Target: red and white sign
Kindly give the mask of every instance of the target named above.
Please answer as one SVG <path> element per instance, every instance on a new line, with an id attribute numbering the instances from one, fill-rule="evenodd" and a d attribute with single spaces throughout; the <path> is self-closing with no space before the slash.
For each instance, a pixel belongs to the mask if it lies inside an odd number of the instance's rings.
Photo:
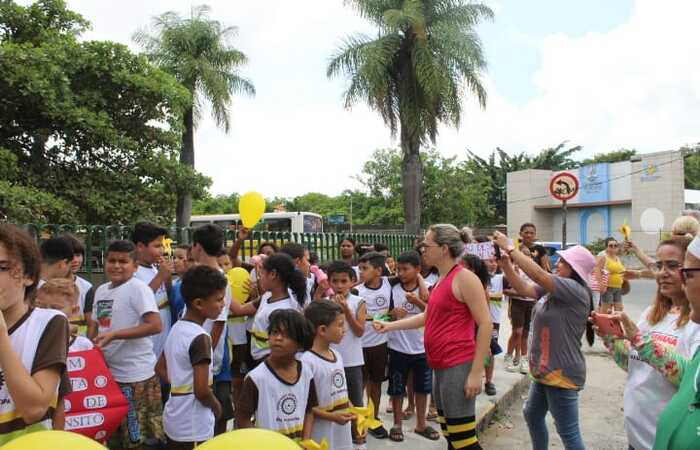
<path id="1" fill-rule="evenodd" d="M 64 398 L 65 414 L 65 430 L 81 434 L 104 444 L 112 433 L 116 430 L 128 411 L 128 402 L 117 384 L 113 379 L 100 349 L 96 348 L 89 350 L 69 353 L 67 360 L 67 369 L 73 391 Z"/>
<path id="2" fill-rule="evenodd" d="M 565 201 L 569 200 L 576 196 L 579 190 L 579 181 L 577 177 L 571 173 L 567 172 L 560 172 L 551 179 L 550 182 L 549 189 L 551 194 L 556 200 Z"/>

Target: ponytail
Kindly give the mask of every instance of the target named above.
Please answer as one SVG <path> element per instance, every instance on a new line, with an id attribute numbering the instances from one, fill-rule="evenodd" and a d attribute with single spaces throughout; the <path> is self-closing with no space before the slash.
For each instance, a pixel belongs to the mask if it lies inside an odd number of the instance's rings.
<path id="1" fill-rule="evenodd" d="M 266 258 L 263 264 L 264 269 L 269 272 L 275 272 L 286 288 L 291 290 L 300 307 L 303 307 L 306 295 L 306 278 L 302 272 L 296 268 L 293 260 L 289 255 L 280 252 Z"/>

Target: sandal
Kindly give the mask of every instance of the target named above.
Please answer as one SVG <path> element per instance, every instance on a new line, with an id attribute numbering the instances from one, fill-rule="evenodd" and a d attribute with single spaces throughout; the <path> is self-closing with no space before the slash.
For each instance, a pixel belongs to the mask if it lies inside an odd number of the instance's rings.
<path id="1" fill-rule="evenodd" d="M 374 438 L 379 439 L 385 439 L 390 436 L 389 435 L 389 434 L 383 425 L 381 425 L 375 428 L 369 428 L 368 431 Z"/>
<path id="2" fill-rule="evenodd" d="M 435 441 L 440 439 L 440 434 L 436 430 L 429 426 L 426 426 L 425 430 L 419 431 L 414 429 L 415 433 L 428 439 L 431 440 Z"/>
<path id="3" fill-rule="evenodd" d="M 426 420 L 431 421 L 436 421 L 438 418 L 438 414 L 435 408 L 430 408 L 426 417 Z"/>
<path id="4" fill-rule="evenodd" d="M 392 441 L 396 442 L 400 442 L 404 441 L 404 435 L 402 429 L 399 427 L 392 427 L 389 433 L 389 437 Z"/>

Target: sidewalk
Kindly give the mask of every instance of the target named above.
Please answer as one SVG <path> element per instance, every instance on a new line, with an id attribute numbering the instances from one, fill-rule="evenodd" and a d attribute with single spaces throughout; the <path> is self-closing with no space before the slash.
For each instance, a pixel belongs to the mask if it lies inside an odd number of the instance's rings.
<path id="1" fill-rule="evenodd" d="M 497 389 L 497 396 L 490 397 L 482 392 L 477 398 L 476 408 L 477 412 L 477 429 L 479 433 L 483 432 L 497 411 L 506 411 L 515 403 L 519 401 L 529 386 L 529 380 L 526 375 L 506 372 L 503 362 L 503 354 L 496 357 L 496 364 L 493 381 Z M 411 450 L 415 449 L 426 450 L 445 450 L 446 442 L 443 437 L 437 441 L 431 441 L 413 432 L 416 422 L 414 416 L 410 419 L 403 421 L 404 442 L 394 442 L 389 439 L 378 440 L 368 435 L 367 444 L 369 450 L 380 449 L 395 449 Z M 387 383 L 383 383 L 382 388 L 382 395 L 380 415 L 386 429 L 390 430 L 393 425 L 393 415 L 385 412 L 390 400 L 386 394 Z M 499 337 L 499 342 L 505 353 L 507 341 L 512 330 L 505 309 L 508 305 L 504 303 L 501 326 Z M 439 423 L 428 422 L 429 426 L 440 432 Z"/>

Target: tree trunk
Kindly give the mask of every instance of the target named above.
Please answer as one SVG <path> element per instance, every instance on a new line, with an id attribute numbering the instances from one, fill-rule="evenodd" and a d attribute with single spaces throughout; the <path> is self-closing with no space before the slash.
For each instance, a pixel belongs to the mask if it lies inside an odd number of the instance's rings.
<path id="1" fill-rule="evenodd" d="M 421 226 L 421 206 L 423 169 L 420 154 L 420 146 L 416 138 L 412 139 L 403 126 L 401 130 L 402 164 L 402 187 L 405 222 L 404 228 L 406 233 L 413 234 L 419 234 Z"/>
<path id="2" fill-rule="evenodd" d="M 194 163 L 193 108 L 188 108 L 184 115 L 184 131 L 182 137 L 182 147 L 180 155 L 180 163 L 194 169 Z M 185 186 L 184 190 L 178 192 L 176 215 L 176 226 L 179 228 L 189 226 L 192 210 L 192 196 Z"/>

